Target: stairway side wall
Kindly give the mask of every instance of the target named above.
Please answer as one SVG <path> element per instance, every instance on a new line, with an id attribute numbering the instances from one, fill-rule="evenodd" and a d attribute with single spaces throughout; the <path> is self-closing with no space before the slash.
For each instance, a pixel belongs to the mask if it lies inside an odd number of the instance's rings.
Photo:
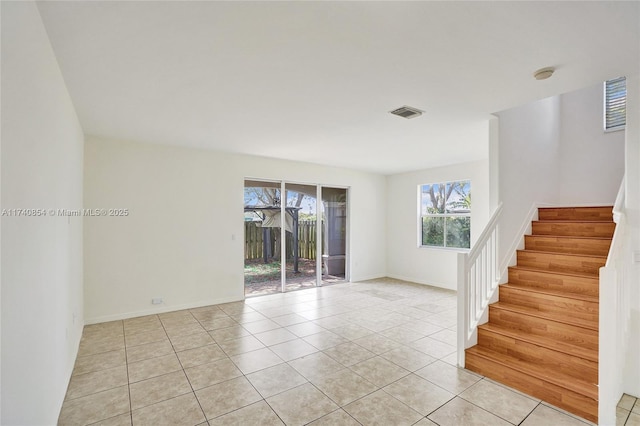
<path id="1" fill-rule="evenodd" d="M 602 129 L 602 85 L 598 84 L 577 91 L 544 99 L 522 106 L 497 113 L 499 134 L 497 143 L 491 144 L 491 149 L 499 151 L 497 165 L 493 161 L 490 167 L 497 167 L 499 199 L 503 204 L 504 209 L 500 226 L 500 265 L 506 265 L 513 254 L 510 249 L 521 237 L 522 224 L 534 206 L 613 204 L 624 172 L 624 131 L 605 133 Z"/>
<path id="2" fill-rule="evenodd" d="M 560 96 L 560 143 L 559 198 L 561 202 L 571 205 L 577 204 L 612 205 L 614 201 L 624 173 L 624 154 L 625 132 L 619 131 L 604 133 L 602 124 L 603 110 L 603 88 L 601 83 L 587 88 Z"/>

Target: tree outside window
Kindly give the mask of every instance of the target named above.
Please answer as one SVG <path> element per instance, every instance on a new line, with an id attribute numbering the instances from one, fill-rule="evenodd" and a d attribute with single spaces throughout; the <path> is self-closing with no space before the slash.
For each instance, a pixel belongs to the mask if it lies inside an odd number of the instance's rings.
<path id="1" fill-rule="evenodd" d="M 471 189 L 470 180 L 449 182 L 420 185 L 421 235 L 421 245 L 432 247 L 461 248 L 470 249 L 471 196 Z"/>

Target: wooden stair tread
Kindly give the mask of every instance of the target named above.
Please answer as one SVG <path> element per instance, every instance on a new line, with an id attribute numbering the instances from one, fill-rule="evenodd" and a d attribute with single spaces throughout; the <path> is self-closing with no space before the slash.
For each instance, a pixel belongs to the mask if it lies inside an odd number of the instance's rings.
<path id="1" fill-rule="evenodd" d="M 590 220 L 576 219 L 568 220 L 548 219 L 538 219 L 531 222 L 544 223 L 549 223 L 568 224 L 575 223 L 598 224 L 604 224 L 613 223 L 613 220 L 609 221 L 599 220 Z"/>
<path id="2" fill-rule="evenodd" d="M 525 315 L 529 315 L 548 320 L 571 325 L 595 331 L 598 331 L 599 326 L 597 322 L 586 321 L 579 318 L 573 318 L 565 314 L 561 314 L 549 312 L 544 312 L 537 309 L 525 306 L 502 302 L 497 302 L 490 305 L 496 309 L 501 309 Z"/>
<path id="3" fill-rule="evenodd" d="M 518 265 L 531 268 L 554 271 L 583 274 L 591 276 L 598 276 L 600 268 L 606 264 L 606 256 L 579 254 L 550 252 L 535 250 L 517 250 L 516 252 Z"/>
<path id="4" fill-rule="evenodd" d="M 599 277 L 592 274 L 584 274 L 574 271 L 569 272 L 565 271 L 557 272 L 554 270 L 543 270 L 535 268 L 531 266 L 516 266 L 508 268 L 508 282 L 511 284 L 524 286 L 541 289 L 554 289 L 558 291 L 580 294 L 588 294 L 599 298 Z"/>
<path id="5" fill-rule="evenodd" d="M 499 309 L 490 304 L 489 309 L 489 324 L 495 325 L 510 329 L 518 333 L 525 333 L 528 335 L 545 337 L 568 343 L 598 352 L 599 346 L 598 331 L 563 322 L 555 321 L 551 319 L 505 309 Z"/>
<path id="6" fill-rule="evenodd" d="M 518 252 L 533 253 L 546 254 L 565 257 L 588 258 L 593 258 L 606 261 L 607 256 L 598 255 L 582 254 L 566 253 L 562 253 L 550 251 L 533 250 L 527 249 L 520 249 L 516 251 Z"/>
<path id="7" fill-rule="evenodd" d="M 612 238 L 615 228 L 615 223 L 612 221 L 599 221 L 577 220 L 573 221 L 565 220 L 538 220 L 532 222 L 532 235 L 561 236 L 574 236 L 593 237 Z"/>
<path id="8" fill-rule="evenodd" d="M 548 295 L 556 297 L 578 300 L 589 302 L 599 303 L 599 297 L 593 296 L 586 294 L 574 293 L 563 291 L 559 291 L 551 289 L 542 289 L 525 285 L 507 283 L 502 285 L 506 287 L 528 292 Z"/>
<path id="9" fill-rule="evenodd" d="M 543 207 L 538 209 L 538 215 L 542 218 L 554 218 L 558 220 L 571 220 L 576 218 L 580 218 L 601 221 L 612 221 L 613 213 L 613 206 L 591 206 L 587 207 Z"/>
<path id="10" fill-rule="evenodd" d="M 608 241 L 612 241 L 612 237 L 583 236 L 559 235 L 551 235 L 543 234 L 545 235 L 535 234 L 525 234 L 525 237 L 544 238 L 553 238 L 569 240 L 575 239 L 578 240 L 589 240 Z M 541 221 L 544 222 L 549 222 L 547 221 Z M 561 221 L 556 221 L 559 222 Z"/>
<path id="11" fill-rule="evenodd" d="M 478 327 L 488 331 L 506 336 L 515 339 L 569 355 L 589 360 L 598 363 L 598 351 L 584 348 L 573 344 L 554 339 L 521 332 L 503 326 L 487 323 Z"/>
<path id="12" fill-rule="evenodd" d="M 590 383 L 568 375 L 559 370 L 552 370 L 547 367 L 542 368 L 532 363 L 526 362 L 490 349 L 484 348 L 479 346 L 475 346 L 466 350 L 467 354 L 472 354 L 482 358 L 485 358 L 502 365 L 530 376 L 538 378 L 553 384 L 562 388 L 568 389 L 574 392 L 597 401 L 598 399 L 598 387 L 596 383 Z"/>
<path id="13" fill-rule="evenodd" d="M 519 271 L 533 272 L 550 276 L 566 276 L 583 278 L 593 280 L 593 279 L 598 280 L 599 277 L 592 274 L 576 272 L 557 271 L 551 270 L 547 270 L 530 267 L 516 265 L 508 267 L 508 269 Z"/>
<path id="14" fill-rule="evenodd" d="M 499 286 L 499 301 L 489 305 L 488 322 L 477 327 L 477 345 L 466 350 L 467 368 L 553 404 L 596 423 L 598 419 L 599 305 L 600 284 L 599 279 L 600 268 L 605 266 L 616 225 L 613 221 L 613 207 L 607 205 L 583 207 L 547 207 L 538 209 L 538 220 L 531 221 L 531 233 L 524 236 L 524 249 L 516 251 L 517 265 L 508 268 L 508 282 Z"/>
<path id="15" fill-rule="evenodd" d="M 525 249 L 558 253 L 574 254 L 595 255 L 607 256 L 609 251 L 612 239 L 611 237 L 599 237 L 563 235 L 543 234 L 528 234 L 524 236 L 525 245 Z"/>

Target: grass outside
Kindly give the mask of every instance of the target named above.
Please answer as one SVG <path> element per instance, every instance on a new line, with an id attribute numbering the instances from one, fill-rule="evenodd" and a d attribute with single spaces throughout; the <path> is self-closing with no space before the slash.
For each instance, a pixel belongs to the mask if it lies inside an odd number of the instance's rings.
<path id="1" fill-rule="evenodd" d="M 272 261 L 265 264 L 262 259 L 256 259 L 252 260 L 245 260 L 244 274 L 245 280 L 245 284 L 249 284 L 279 280 L 281 274 L 280 261 Z M 300 278 L 304 277 L 315 278 L 316 274 L 316 259 L 299 259 L 299 266 L 297 274 L 293 270 L 293 260 L 288 258 L 286 265 L 287 272 L 287 277 L 296 278 Z"/>
<path id="2" fill-rule="evenodd" d="M 274 261 L 266 264 L 261 260 L 258 261 L 246 260 L 244 270 L 245 284 L 254 283 L 279 279 L 281 273 L 280 270 L 280 261 Z"/>
<path id="3" fill-rule="evenodd" d="M 245 260 L 244 276 L 245 288 L 245 294 L 247 297 L 267 294 L 276 293 L 281 291 L 281 273 L 279 261 L 272 261 L 265 264 L 262 259 L 256 259 L 252 260 Z M 293 259 L 288 259 L 286 265 L 286 291 L 290 291 L 305 288 L 316 287 L 316 260 L 304 259 L 299 259 L 299 266 L 297 274 L 293 272 Z M 344 281 L 344 276 L 331 276 L 323 275 L 322 282 L 326 285 Z"/>

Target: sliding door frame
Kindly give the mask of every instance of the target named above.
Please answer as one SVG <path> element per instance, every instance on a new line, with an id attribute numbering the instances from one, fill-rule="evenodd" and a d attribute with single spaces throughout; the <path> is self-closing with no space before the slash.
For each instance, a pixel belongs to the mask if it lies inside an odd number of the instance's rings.
<path id="1" fill-rule="evenodd" d="M 307 183 L 299 181 L 291 181 L 283 179 L 276 179 L 245 177 L 243 182 L 250 181 L 254 181 L 275 184 L 280 183 L 280 216 L 281 224 L 280 253 L 281 287 L 280 292 L 285 294 L 286 290 L 286 209 L 287 201 L 286 184 L 293 184 L 316 186 L 316 278 L 315 287 L 321 287 L 323 284 L 322 276 L 323 266 L 322 257 L 323 253 L 322 248 L 322 244 L 324 236 L 322 226 L 322 190 L 325 188 L 344 189 L 346 194 L 346 212 L 347 212 L 345 236 L 345 275 L 344 282 L 350 282 L 350 265 L 351 261 L 350 250 L 351 208 L 350 195 L 350 187 L 346 186 L 322 184 L 316 183 Z M 243 260 L 245 254 L 243 249 Z M 243 183 L 243 188 L 247 187 Z"/>

